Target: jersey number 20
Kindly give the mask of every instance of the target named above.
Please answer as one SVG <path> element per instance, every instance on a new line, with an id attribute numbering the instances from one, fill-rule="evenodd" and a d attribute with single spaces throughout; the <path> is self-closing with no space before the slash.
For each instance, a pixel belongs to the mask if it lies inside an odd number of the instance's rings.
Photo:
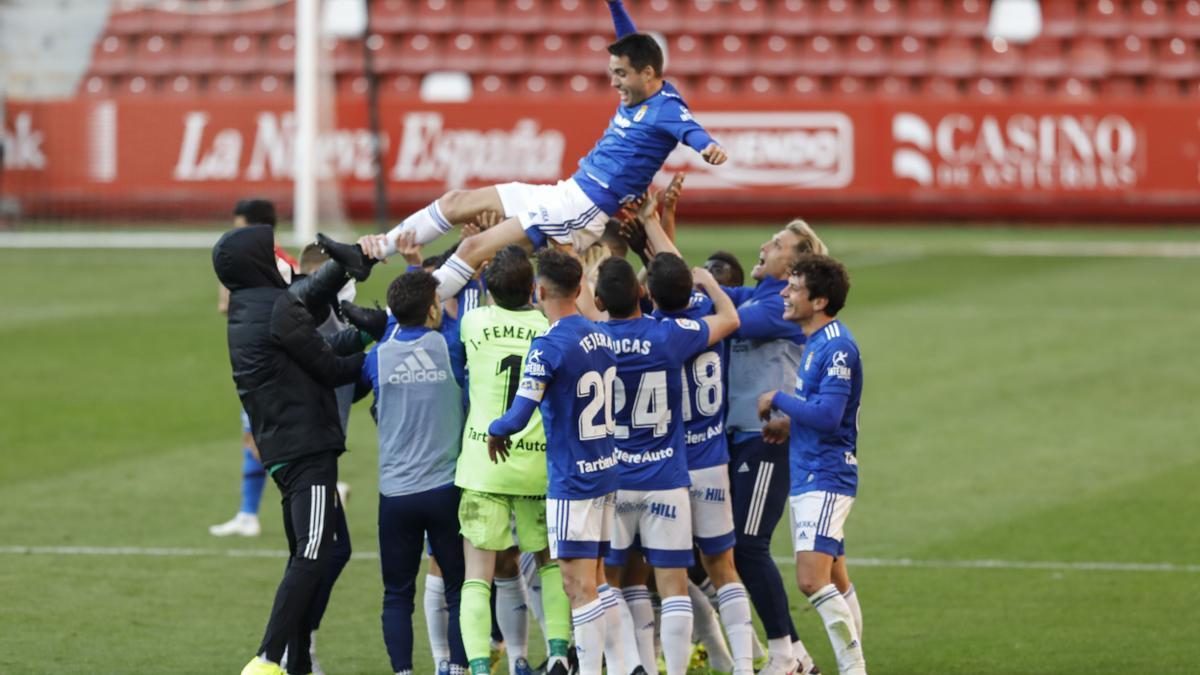
<path id="1" fill-rule="evenodd" d="M 612 434 L 615 426 L 613 415 L 613 389 L 616 378 L 616 366 L 607 369 L 602 375 L 596 371 L 590 371 L 581 376 L 577 384 L 577 397 L 589 399 L 581 412 L 578 420 L 579 436 L 580 440 L 596 440 Z M 596 418 L 603 411 L 603 418 L 600 424 L 596 423 Z"/>

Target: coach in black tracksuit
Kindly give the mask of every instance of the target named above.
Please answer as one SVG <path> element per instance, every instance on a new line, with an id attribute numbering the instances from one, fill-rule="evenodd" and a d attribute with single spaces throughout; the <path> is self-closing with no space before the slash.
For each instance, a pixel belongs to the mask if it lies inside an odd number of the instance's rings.
<path id="1" fill-rule="evenodd" d="M 348 278 L 339 263 L 331 261 L 289 288 L 275 266 L 272 228 L 255 225 L 226 232 L 213 248 L 213 265 L 220 282 L 231 291 L 228 315 L 228 342 L 234 379 L 264 465 L 282 493 L 284 524 L 291 556 L 278 591 L 258 656 L 277 664 L 288 647 L 290 673 L 310 671 L 307 619 L 330 551 L 334 528 L 338 456 L 346 450 L 334 388 L 359 380 L 364 357 L 358 332 L 351 328 L 326 340 L 318 332 L 313 313 L 322 313 Z"/>

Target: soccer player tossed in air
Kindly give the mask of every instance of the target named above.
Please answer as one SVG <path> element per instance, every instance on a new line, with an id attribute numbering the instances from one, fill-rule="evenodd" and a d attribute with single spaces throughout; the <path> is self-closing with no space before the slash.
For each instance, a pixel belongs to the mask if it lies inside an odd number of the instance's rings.
<path id="1" fill-rule="evenodd" d="M 833 583 L 831 573 L 834 561 L 844 555 L 844 526 L 855 499 L 858 480 L 857 437 L 863 375 L 859 349 L 849 330 L 836 317 L 845 304 L 850 285 L 848 274 L 842 264 L 826 255 L 805 255 L 793 267 L 786 286 L 780 293 L 784 300 L 783 318 L 799 325 L 808 339 L 793 395 L 778 391 L 763 392 L 758 401 L 759 416 L 765 420 L 777 409 L 790 417 L 791 513 L 798 585 L 822 618 L 837 659 L 841 675 L 866 675 L 866 666 L 855 621 L 849 605 Z"/>
<path id="2" fill-rule="evenodd" d="M 691 647 L 693 617 L 686 570 L 693 564 L 693 519 L 691 508 L 682 372 L 684 365 L 738 328 L 737 308 L 705 269 L 689 270 L 684 260 L 671 253 L 662 253 L 652 259 L 649 273 L 660 284 L 680 289 L 686 305 L 694 281 L 712 297 L 715 312 L 698 320 L 687 318 L 657 319 L 642 315 L 639 304 L 644 292 L 631 265 L 622 258 L 609 258 L 600 265 L 596 288 L 597 310 L 606 311 L 618 363 L 614 394 L 615 443 L 620 472 L 616 524 L 607 564 L 617 569 L 625 564 L 630 548 L 638 547 L 654 570 L 657 588 L 662 598 L 662 646 L 668 674 L 681 675 L 687 671 Z M 742 590 L 740 613 L 733 609 L 735 640 L 747 642 L 734 672 L 752 673 L 749 639 L 751 627 L 749 605 Z M 643 586 L 649 579 L 631 578 L 632 568 L 621 571 L 621 586 Z"/>
<path id="3" fill-rule="evenodd" d="M 573 245 L 580 253 L 599 238 L 609 217 L 616 214 L 622 203 L 642 194 L 675 146 L 681 142 L 696 150 L 709 164 L 720 165 L 726 161 L 726 153 L 696 121 L 677 89 L 663 78 L 663 51 L 651 36 L 639 33 L 619 0 L 608 2 L 619 40 L 608 46 L 610 82 L 620 95 L 619 105 L 597 145 L 580 161 L 578 170 L 569 178 L 552 185 L 508 183 L 471 190 L 452 190 L 382 235 L 367 235 L 358 242 L 365 254 L 378 260 L 394 254 L 400 232 L 412 230 L 417 244 L 429 242 L 456 225 L 473 222 L 482 211 L 502 212 L 505 220 L 477 236 L 465 239 L 457 251 L 436 272 L 440 298 L 452 297 L 474 274 L 478 266 L 506 245 L 517 244 L 539 249 L 551 241 L 558 245 Z"/>
<path id="4" fill-rule="evenodd" d="M 616 359 L 608 329 L 581 316 L 576 308 L 583 271 L 578 260 L 563 252 L 548 249 L 538 256 L 536 295 L 551 325 L 547 333 L 532 340 L 517 393 L 509 410 L 488 427 L 488 445 L 493 461 L 505 461 L 510 453 L 510 437 L 527 426 L 536 408 L 541 412 L 547 440 L 547 532 L 551 559 L 558 560 L 570 606 L 581 675 L 600 675 L 605 643 L 604 609 L 597 588 L 605 582 L 601 561 L 610 544 L 617 477 L 613 443 L 612 391 L 616 375 Z M 561 662 L 551 666 L 561 675 Z"/>
<path id="5" fill-rule="evenodd" d="M 458 512 L 464 541 L 466 580 L 463 585 L 461 620 L 463 641 L 472 673 L 488 673 L 491 630 L 490 594 L 498 554 L 512 547 L 513 536 L 510 521 L 514 521 L 520 551 L 535 554 L 542 586 L 541 600 L 544 611 L 549 649 L 548 673 L 564 675 L 568 672 L 567 652 L 571 635 L 570 607 L 558 563 L 549 559 L 546 517 L 546 439 L 541 416 L 535 411 L 527 426 L 510 436 L 511 446 L 507 461 L 498 467 L 489 460 L 487 440 L 488 425 L 514 405 L 526 355 L 533 341 L 550 327 L 545 316 L 532 305 L 533 267 L 524 249 L 511 245 L 499 251 L 483 271 L 487 289 L 496 303 L 472 310 L 461 316 L 461 335 L 466 354 L 470 407 L 462 437 L 462 454 L 458 457 L 455 483 L 463 490 Z M 531 675 L 527 657 L 527 617 L 521 608 L 527 601 L 520 578 L 496 579 L 496 615 L 506 642 L 511 675 Z"/>

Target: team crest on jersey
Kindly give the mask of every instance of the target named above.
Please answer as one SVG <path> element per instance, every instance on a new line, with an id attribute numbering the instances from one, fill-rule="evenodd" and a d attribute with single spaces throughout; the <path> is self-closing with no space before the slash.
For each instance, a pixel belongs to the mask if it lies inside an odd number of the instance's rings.
<path id="1" fill-rule="evenodd" d="M 643 105 L 638 111 L 635 115 L 633 119 L 634 122 L 640 122 L 644 117 L 648 110 L 648 105 Z"/>
<path id="2" fill-rule="evenodd" d="M 694 320 L 686 318 L 676 318 L 675 321 L 681 328 L 688 330 L 699 330 L 699 324 Z"/>

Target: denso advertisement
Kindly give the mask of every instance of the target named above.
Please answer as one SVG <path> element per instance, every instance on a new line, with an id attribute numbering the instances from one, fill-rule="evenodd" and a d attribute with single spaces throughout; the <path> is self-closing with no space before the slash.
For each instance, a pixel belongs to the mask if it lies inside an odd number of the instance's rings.
<path id="1" fill-rule="evenodd" d="M 730 160 L 720 167 L 711 167 L 683 145 L 670 155 L 656 182 L 663 185 L 676 170 L 689 172 L 682 216 L 714 219 L 807 216 L 1199 219 L 1200 211 L 1200 107 L 1171 101 L 1122 104 L 940 102 L 917 98 L 885 101 L 789 100 L 691 101 L 692 113 L 727 150 Z M 231 201 L 251 193 L 276 198 L 285 212 L 290 204 L 296 126 L 288 98 L 154 100 L 127 98 L 8 105 L 3 131 L 5 168 L 0 190 L 30 214 L 79 214 L 205 216 L 226 212 Z M 380 112 L 383 167 L 377 167 L 364 103 L 339 101 L 335 125 L 318 140 L 321 178 L 339 183 L 345 206 L 358 216 L 370 215 L 375 172 L 382 170 L 393 215 L 424 204 L 446 190 L 513 181 L 545 183 L 569 176 L 603 131 L 616 106 L 607 99 L 431 105 L 384 99 Z"/>

